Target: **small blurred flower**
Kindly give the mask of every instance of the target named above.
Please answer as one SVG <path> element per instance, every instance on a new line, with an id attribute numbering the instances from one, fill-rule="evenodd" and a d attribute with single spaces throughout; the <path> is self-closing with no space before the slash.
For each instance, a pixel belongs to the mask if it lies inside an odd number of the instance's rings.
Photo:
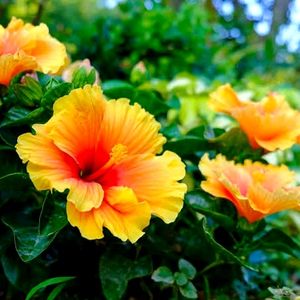
<path id="1" fill-rule="evenodd" d="M 161 151 L 165 138 L 159 133 L 160 125 L 154 118 L 137 104 L 130 105 L 129 100 L 125 99 L 106 101 L 99 87 L 87 85 L 82 89 L 73 90 L 70 94 L 57 100 L 54 105 L 54 115 L 45 125 L 37 124 L 33 126 L 35 134 L 27 133 L 20 136 L 16 145 L 17 151 L 24 163 L 28 162 L 27 169 L 35 187 L 39 190 L 55 189 L 62 192 L 68 188 L 67 205 L 67 213 L 69 221 L 72 225 L 78 227 L 83 237 L 90 239 L 103 238 L 103 227 L 108 228 L 112 233 L 124 241 L 128 239 L 133 243 L 143 235 L 143 229 L 149 224 L 151 213 L 157 216 L 167 223 L 174 221 L 182 207 L 184 195 L 186 191 L 186 184 L 176 182 L 185 176 L 185 167 L 181 160 L 174 152 L 166 151 L 160 156 L 154 155 Z"/>
<path id="2" fill-rule="evenodd" d="M 250 222 L 254 222 L 268 215 L 287 209 L 298 209 L 300 202 L 300 187 L 291 187 L 295 174 L 285 166 L 266 165 L 259 162 L 253 162 L 246 160 L 244 164 L 235 164 L 234 161 L 227 161 L 225 157 L 220 154 L 214 159 L 210 159 L 206 153 L 200 161 L 199 168 L 202 173 L 207 179 L 201 183 L 201 188 L 205 191 L 216 197 L 225 198 L 233 203 L 241 216 L 245 217 Z"/>
<path id="3" fill-rule="evenodd" d="M 13 77 L 21 72 L 25 71 L 34 70 L 52 74 L 59 72 L 59 70 L 65 63 L 67 56 L 65 46 L 49 35 L 48 27 L 44 24 L 34 26 L 28 23 L 24 24 L 22 20 L 14 18 L 12 19 L 6 28 L 5 28 L 0 25 L 0 84 L 8 85 Z"/>
<path id="4" fill-rule="evenodd" d="M 88 72 L 92 71 L 94 69 L 96 73 L 96 76 L 94 84 L 99 84 L 100 82 L 99 73 L 95 70 L 91 64 L 89 59 L 85 59 L 83 60 L 75 61 L 64 69 L 62 73 L 62 79 L 67 82 L 72 82 L 73 76 L 75 71 L 76 72 L 79 68 L 83 68 L 82 67 Z"/>
<path id="5" fill-rule="evenodd" d="M 277 149 L 286 149 L 297 143 L 297 139 L 300 134 L 300 113 L 290 107 L 288 103 L 283 96 L 275 93 L 271 93 L 260 102 L 242 101 L 240 100 L 230 85 L 223 85 L 211 94 L 210 104 L 216 111 L 225 113 L 230 115 L 237 120 L 241 128 L 245 133 L 248 136 L 249 142 L 253 148 L 263 148 L 269 151 L 273 151 Z"/>

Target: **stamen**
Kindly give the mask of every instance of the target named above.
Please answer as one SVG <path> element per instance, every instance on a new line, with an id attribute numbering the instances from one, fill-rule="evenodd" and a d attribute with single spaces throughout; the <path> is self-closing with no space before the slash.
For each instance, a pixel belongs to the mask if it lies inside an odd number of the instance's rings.
<path id="1" fill-rule="evenodd" d="M 126 146 L 122 144 L 116 144 L 112 149 L 110 153 L 110 159 L 99 169 L 93 173 L 84 178 L 87 181 L 92 181 L 100 177 L 101 176 L 109 169 L 114 165 L 117 165 L 123 161 L 127 156 L 128 150 Z"/>

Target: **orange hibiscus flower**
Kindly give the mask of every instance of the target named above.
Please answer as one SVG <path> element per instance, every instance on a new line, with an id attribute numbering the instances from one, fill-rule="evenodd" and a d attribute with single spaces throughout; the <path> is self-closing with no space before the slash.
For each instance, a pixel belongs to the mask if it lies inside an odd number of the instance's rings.
<path id="1" fill-rule="evenodd" d="M 236 164 L 232 161 L 227 161 L 225 157 L 220 154 L 214 159 L 210 159 L 206 153 L 201 159 L 199 165 L 200 170 L 207 179 L 201 183 L 202 189 L 207 192 L 216 197 L 224 198 L 232 202 L 235 206 L 239 214 L 244 217 L 250 222 L 256 221 L 268 215 L 287 209 L 299 208 L 300 200 L 300 187 L 290 187 L 294 180 L 294 174 L 285 166 L 266 165 L 259 162 L 253 162 L 246 160 L 244 164 Z"/>
<path id="2" fill-rule="evenodd" d="M 231 115 L 239 123 L 241 128 L 245 133 L 248 136 L 249 142 L 253 148 L 263 148 L 269 151 L 273 151 L 277 149 L 287 149 L 297 142 L 298 137 L 300 134 L 300 113 L 297 111 L 291 108 L 283 96 L 273 93 L 270 94 L 259 102 L 243 101 L 240 100 L 230 85 L 223 85 L 211 94 L 210 104 L 216 111 L 225 113 Z"/>
<path id="3" fill-rule="evenodd" d="M 103 238 L 103 227 L 108 228 L 112 234 L 124 241 L 128 239 L 133 243 L 143 235 L 143 229 L 149 224 L 151 213 L 157 216 L 167 223 L 174 221 L 182 207 L 184 195 L 186 191 L 186 184 L 176 182 L 185 176 L 185 167 L 181 160 L 174 152 L 166 151 L 160 156 L 156 156 L 165 142 L 165 138 L 159 133 L 160 125 L 154 118 L 137 104 L 130 105 L 129 100 L 125 99 L 106 101 L 99 87 L 86 85 L 83 89 L 73 90 L 70 94 L 57 100 L 54 105 L 54 115 L 45 125 L 37 124 L 33 126 L 35 134 L 27 133 L 20 136 L 16 148 L 24 163 L 28 162 L 27 169 L 35 187 L 39 190 L 55 189 L 62 192 L 68 188 L 67 205 L 67 213 L 69 222 L 74 226 L 78 227 L 83 237 L 90 239 Z"/>
<path id="4" fill-rule="evenodd" d="M 0 25 L 0 84 L 8 85 L 12 78 L 21 72 L 25 71 L 34 70 L 52 74 L 57 73 L 64 64 L 67 58 L 66 50 L 63 44 L 62 44 L 50 36 L 47 26 L 43 24 L 36 26 L 26 23 L 19 19 L 13 18 L 12 19 L 6 28 L 5 28 Z"/>

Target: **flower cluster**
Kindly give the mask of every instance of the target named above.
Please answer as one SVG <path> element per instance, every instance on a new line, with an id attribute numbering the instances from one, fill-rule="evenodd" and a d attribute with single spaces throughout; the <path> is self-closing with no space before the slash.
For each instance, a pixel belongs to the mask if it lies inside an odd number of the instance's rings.
<path id="1" fill-rule="evenodd" d="M 40 71 L 44 73 L 54 74 L 59 72 L 66 62 L 67 56 L 65 46 L 49 35 L 48 27 L 44 24 L 34 26 L 28 23 L 24 24 L 23 20 L 13 18 L 6 28 L 5 28 L 0 25 L 0 84 L 4 85 L 8 85 L 14 76 L 24 71 L 32 71 L 30 70 Z"/>
<path id="2" fill-rule="evenodd" d="M 32 125 L 34 133 L 26 133 L 19 136 L 16 149 L 23 163 L 27 163 L 27 170 L 36 189 L 40 191 L 47 190 L 67 191 L 67 217 L 72 226 L 78 227 L 82 236 L 88 239 L 98 239 L 103 237 L 103 227 L 107 228 L 112 234 L 122 240 L 137 241 L 143 234 L 150 221 L 151 215 L 155 215 L 167 223 L 173 222 L 182 208 L 187 186 L 179 181 L 185 177 L 185 165 L 177 154 L 167 151 L 159 155 L 166 140 L 159 132 L 160 124 L 137 103 L 131 105 L 129 99 L 106 100 L 98 84 L 99 78 L 98 73 L 93 86 L 89 85 L 73 90 L 67 95 L 56 100 L 53 109 L 53 115 L 46 123 Z M 229 160 L 220 154 L 211 160 L 206 153 L 201 159 L 199 165 L 200 170 L 206 178 L 201 184 L 202 189 L 214 196 L 227 199 L 235 205 L 239 214 L 251 222 L 285 209 L 298 209 L 300 202 L 300 187 L 293 187 L 294 175 L 286 166 L 273 166 L 247 160 L 241 165 Z M 210 104 L 218 112 L 228 114 L 236 120 L 247 136 L 250 144 L 254 148 L 262 148 L 268 151 L 289 148 L 299 140 L 300 132 L 300 113 L 291 108 L 282 96 L 272 93 L 259 102 L 242 101 L 229 85 L 223 85 L 211 94 Z M 13 77 L 21 72 L 34 70 L 53 74 L 61 71 L 67 59 L 65 47 L 49 35 L 48 28 L 43 24 L 36 26 L 26 24 L 21 20 L 13 18 L 6 29 L 0 26 L 0 84 L 8 86 Z M 81 66 L 88 71 L 92 68 L 88 59 L 81 62 L 77 62 L 64 71 L 62 79 L 71 82 L 75 71 Z"/>
<path id="3" fill-rule="evenodd" d="M 247 160 L 242 164 L 237 164 L 233 161 L 229 161 L 223 156 L 219 154 L 213 159 L 209 159 L 208 155 L 204 155 L 200 161 L 199 166 L 201 172 L 207 179 L 201 183 L 202 189 L 216 197 L 224 198 L 232 202 L 235 206 L 239 214 L 244 217 L 250 222 L 254 222 L 268 215 L 287 209 L 299 209 L 300 201 L 300 187 L 293 187 L 292 185 L 295 180 L 295 174 L 284 165 L 280 166 L 266 165 L 259 162 L 254 162 Z M 250 144 L 254 148 L 262 148 L 268 151 L 273 151 L 277 149 L 287 149 L 297 142 L 300 132 L 300 113 L 292 109 L 282 96 L 278 94 L 272 93 L 259 102 L 244 101 L 240 100 L 229 84 L 217 88 L 211 95 L 210 104 L 217 112 L 225 113 L 236 119 L 247 136 Z"/>

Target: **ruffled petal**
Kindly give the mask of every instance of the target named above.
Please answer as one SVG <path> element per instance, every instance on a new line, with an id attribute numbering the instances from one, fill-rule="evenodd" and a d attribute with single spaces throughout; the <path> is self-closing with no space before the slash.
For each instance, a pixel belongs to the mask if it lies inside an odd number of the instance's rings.
<path id="1" fill-rule="evenodd" d="M 279 189 L 275 191 L 271 192 L 262 187 L 260 184 L 255 184 L 250 187 L 248 192 L 249 202 L 250 206 L 255 210 L 260 212 L 264 214 L 272 214 L 280 211 L 289 209 L 298 208 L 300 203 L 300 188 L 292 188 L 288 190 L 283 189 Z"/>
<path id="2" fill-rule="evenodd" d="M 35 57 L 40 70 L 44 73 L 48 73 L 55 74 L 59 72 L 62 67 L 66 64 L 67 60 L 67 56 L 66 49 L 64 45 L 54 38 L 50 36 L 48 28 L 45 24 L 40 24 L 39 26 L 35 26 L 32 30 L 31 34 L 34 34 L 35 38 L 35 47 L 31 50 L 30 54 Z"/>
<path id="3" fill-rule="evenodd" d="M 128 147 L 128 154 L 147 153 L 151 153 L 155 154 L 161 151 L 162 147 L 166 140 L 160 133 L 159 135 L 160 124 L 155 120 L 153 116 L 147 112 L 138 104 L 130 105 L 128 99 L 120 99 L 108 101 L 103 120 L 102 134 L 101 134 L 105 149 L 109 152 L 115 144 L 122 144 Z"/>
<path id="4" fill-rule="evenodd" d="M 69 190 L 68 197 L 67 195 L 67 200 L 75 205 L 76 209 L 82 212 L 90 211 L 93 208 L 98 208 L 101 204 L 104 196 L 104 192 L 101 185 L 96 182 L 86 182 L 80 179 L 70 179 L 65 181 L 65 185 Z"/>
<path id="5" fill-rule="evenodd" d="M 57 100 L 54 105 L 54 115 L 48 123 L 51 128 L 50 137 L 54 140 L 56 145 L 63 151 L 69 154 L 78 164 L 81 170 L 85 170 L 91 173 L 101 166 L 109 157 L 109 153 L 104 153 L 102 145 L 103 141 L 101 138 L 101 128 L 103 121 L 103 116 L 106 104 L 99 86 L 91 86 L 87 85 L 82 89 L 75 89 L 68 95 Z"/>
<path id="6" fill-rule="evenodd" d="M 70 202 L 68 202 L 67 205 L 67 214 L 68 220 L 72 226 L 77 227 L 78 227 L 82 236 L 90 240 L 103 238 L 103 220 L 101 220 L 98 215 L 96 220 L 94 216 L 94 210 L 93 210 L 86 212 L 82 212 L 78 211 L 74 205 Z"/>
<path id="7" fill-rule="evenodd" d="M 135 242 L 144 234 L 143 229 L 150 224 L 151 212 L 148 203 L 144 202 L 138 202 L 137 198 L 133 190 L 127 187 L 117 186 L 119 187 L 113 187 L 106 191 L 105 198 L 106 199 L 98 210 L 95 210 L 95 215 L 99 215 L 103 220 L 104 227 L 108 228 L 111 233 L 123 241 L 128 240 L 133 243 Z"/>
<path id="8" fill-rule="evenodd" d="M 9 84 L 13 77 L 22 72 L 36 69 L 37 65 L 35 60 L 34 57 L 28 56 L 23 53 L 20 53 L 16 54 L 12 54 L 0 55 L 0 84 L 7 85 L 5 86 L 9 85 Z"/>
<path id="9" fill-rule="evenodd" d="M 227 114 L 231 114 L 232 110 L 238 107 L 243 106 L 243 102 L 241 102 L 235 92 L 229 84 L 228 84 L 221 86 L 214 92 L 210 94 L 210 99 L 209 104 L 214 110 L 218 112 L 222 112 Z"/>
<path id="10" fill-rule="evenodd" d="M 35 135 L 28 133 L 19 136 L 16 148 L 18 154 L 24 163 L 28 162 L 27 170 L 33 183 L 38 190 L 54 189 L 54 188 L 62 192 L 67 188 L 65 182 L 65 180 L 76 177 L 78 178 L 78 167 L 73 159 L 54 145 L 53 141 L 49 137 L 48 132 L 44 125 L 39 125 L 37 124 L 32 127 L 35 131 Z"/>
<path id="11" fill-rule="evenodd" d="M 142 155 L 136 155 L 127 159 L 118 166 L 118 181 L 119 185 L 130 187 L 136 195 L 139 201 L 146 202 L 149 204 L 152 213 L 160 218 L 167 223 L 173 222 L 182 208 L 184 195 L 187 189 L 186 184 L 177 182 L 185 177 L 185 166 L 179 157 L 174 153 L 169 151 L 165 151 L 162 156 Z"/>

